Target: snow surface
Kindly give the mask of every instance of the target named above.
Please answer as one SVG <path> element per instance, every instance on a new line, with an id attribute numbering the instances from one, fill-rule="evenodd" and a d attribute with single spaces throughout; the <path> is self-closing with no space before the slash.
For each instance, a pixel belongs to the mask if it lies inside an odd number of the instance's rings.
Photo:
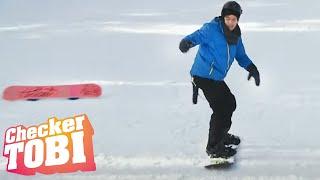
<path id="1" fill-rule="evenodd" d="M 21 101 L 13 102 L 0 100 L 0 133 L 3 138 L 5 128 L 17 124 L 28 126 L 42 123 L 52 116 L 62 118 L 84 113 L 88 115 L 95 130 L 94 141 L 94 148 L 97 171 L 88 173 L 57 174 L 48 176 L 40 174 L 31 177 L 27 177 L 6 172 L 6 158 L 0 156 L 0 179 L 161 179 L 315 179 L 320 179 L 320 153 L 319 132 L 320 82 L 318 48 L 320 26 L 319 1 L 313 0 L 306 1 L 290 0 L 240 0 L 245 12 L 240 20 L 246 50 L 259 69 L 261 76 L 261 86 L 256 88 L 253 81 L 247 81 L 247 72 L 234 63 L 226 79 L 227 83 L 237 99 L 237 109 L 233 116 L 233 124 L 231 132 L 241 136 L 242 142 L 234 165 L 229 168 L 208 171 L 202 167 L 207 161 L 205 148 L 211 111 L 201 92 L 198 105 L 192 105 L 191 96 L 192 91 L 189 73 L 197 48 L 192 49 L 188 54 L 181 54 L 178 49 L 178 43 L 182 38 L 219 14 L 224 1 L 204 0 L 195 1 L 171 0 L 154 1 L 140 0 L 131 1 L 101 0 L 50 0 L 30 0 L 26 1 L 14 0 L 1 0 L 0 5 L 0 91 L 10 85 L 20 84 L 27 85 L 41 85 L 92 82 L 100 84 L 103 88 L 103 97 L 96 99 L 81 99 L 76 101 L 60 100 L 46 100 L 34 102 Z M 0 138 L 1 145 L 4 139 Z"/>

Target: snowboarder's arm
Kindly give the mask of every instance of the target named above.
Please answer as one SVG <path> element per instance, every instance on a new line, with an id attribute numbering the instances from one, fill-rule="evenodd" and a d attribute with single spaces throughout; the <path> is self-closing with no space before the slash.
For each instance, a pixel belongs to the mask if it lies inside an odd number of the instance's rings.
<path id="1" fill-rule="evenodd" d="M 207 41 L 207 36 L 209 32 L 209 25 L 210 27 L 209 23 L 205 23 L 201 28 L 189 35 L 184 38 L 184 39 L 189 40 L 192 42 L 194 46 L 204 43 Z"/>
<path id="2" fill-rule="evenodd" d="M 260 84 L 260 75 L 258 70 L 254 63 L 253 63 L 247 55 L 244 48 L 241 37 L 240 38 L 237 46 L 237 50 L 236 55 L 235 57 L 238 62 L 239 65 L 244 68 L 249 72 L 248 79 L 249 81 L 252 76 L 255 80 L 255 83 L 258 87 Z"/>
<path id="3" fill-rule="evenodd" d="M 206 23 L 198 30 L 189 35 L 182 39 L 180 43 L 179 48 L 183 53 L 187 52 L 189 49 L 195 46 L 206 42 L 207 40 L 207 36 L 209 32 L 209 25 L 210 24 Z"/>
<path id="4" fill-rule="evenodd" d="M 248 56 L 247 55 L 245 51 L 244 45 L 243 45 L 241 37 L 240 36 L 239 41 L 237 47 L 236 55 L 235 57 L 238 62 L 238 64 L 242 67 L 246 69 L 252 62 Z"/>

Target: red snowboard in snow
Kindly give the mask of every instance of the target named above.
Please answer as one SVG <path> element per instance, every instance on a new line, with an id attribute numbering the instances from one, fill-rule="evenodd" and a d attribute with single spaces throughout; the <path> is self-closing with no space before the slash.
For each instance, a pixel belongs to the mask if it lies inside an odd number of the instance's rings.
<path id="1" fill-rule="evenodd" d="M 88 98 L 97 97 L 101 95 L 101 88 L 99 85 L 95 84 L 75 84 L 73 85 L 66 85 L 44 86 L 11 86 L 5 89 L 3 95 L 3 99 L 12 101 L 17 100 L 36 100 L 48 98 L 65 98 L 73 100 L 75 99 L 84 98 Z"/>

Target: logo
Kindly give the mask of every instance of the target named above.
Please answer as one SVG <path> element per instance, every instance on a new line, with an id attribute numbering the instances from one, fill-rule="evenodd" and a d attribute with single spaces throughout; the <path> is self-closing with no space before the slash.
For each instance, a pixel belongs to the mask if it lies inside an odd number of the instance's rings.
<path id="1" fill-rule="evenodd" d="M 92 140 L 94 132 L 88 117 L 84 114 L 59 120 L 56 117 L 50 118 L 46 122 L 36 126 L 25 127 L 22 125 L 8 128 L 5 133 L 3 152 L 4 157 L 8 158 L 7 171 L 10 172 L 25 175 L 33 175 L 37 172 L 44 174 L 62 173 L 66 173 L 78 171 L 96 171 L 96 166 L 94 161 L 93 144 Z"/>

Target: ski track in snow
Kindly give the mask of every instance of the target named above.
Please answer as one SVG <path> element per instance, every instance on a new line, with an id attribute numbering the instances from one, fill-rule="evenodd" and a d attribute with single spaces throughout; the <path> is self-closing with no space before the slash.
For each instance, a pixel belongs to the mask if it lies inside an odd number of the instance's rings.
<path id="1" fill-rule="evenodd" d="M 101 154 L 95 155 L 95 160 L 97 167 L 97 171 L 94 173 L 65 175 L 59 178 L 66 179 L 74 178 L 87 179 L 103 178 L 112 179 L 146 179 L 150 178 L 163 179 L 205 179 L 210 177 L 210 173 L 215 174 L 214 179 L 300 179 L 304 179 L 308 176 L 303 176 L 304 174 L 295 170 L 302 170 L 309 167 L 320 168 L 320 150 L 311 154 L 309 149 L 293 150 L 288 149 L 268 151 L 269 147 L 265 148 L 260 147 L 249 150 L 242 146 L 240 152 L 236 157 L 236 163 L 228 169 L 205 170 L 203 166 L 209 162 L 204 160 L 204 157 L 195 157 L 176 155 L 178 156 L 116 156 Z M 278 173 L 268 177 L 268 173 L 264 175 L 255 174 L 255 172 L 247 173 L 247 175 L 239 174 L 239 166 L 246 171 L 246 169 L 256 169 L 256 170 L 265 168 L 269 169 L 279 169 L 289 167 L 291 174 L 287 175 L 284 171 Z M 0 176 L 6 177 L 9 179 L 13 177 L 9 175 L 1 175 L 1 171 L 5 171 L 6 161 L 2 158 L 0 161 Z M 54 178 L 54 176 L 44 176 L 39 173 L 39 177 L 46 179 Z M 312 173 L 310 178 L 315 175 Z"/>
<path id="2" fill-rule="evenodd" d="M 65 24 L 47 24 L 43 23 L 0 26 L 0 36 L 5 36 L 11 33 L 22 33 L 16 38 L 25 39 L 39 39 L 60 36 L 65 36 L 69 34 L 80 33 L 84 32 L 91 33 L 108 33 L 112 32 L 117 33 L 149 34 L 170 35 L 186 35 L 200 28 L 202 24 L 179 24 L 172 22 L 159 22 L 155 23 L 149 22 L 137 22 L 135 23 L 123 21 L 103 21 L 101 22 L 76 22 Z M 320 32 L 320 19 L 284 20 L 278 20 L 274 22 L 239 22 L 243 32 L 260 32 L 264 33 L 269 32 Z"/>

